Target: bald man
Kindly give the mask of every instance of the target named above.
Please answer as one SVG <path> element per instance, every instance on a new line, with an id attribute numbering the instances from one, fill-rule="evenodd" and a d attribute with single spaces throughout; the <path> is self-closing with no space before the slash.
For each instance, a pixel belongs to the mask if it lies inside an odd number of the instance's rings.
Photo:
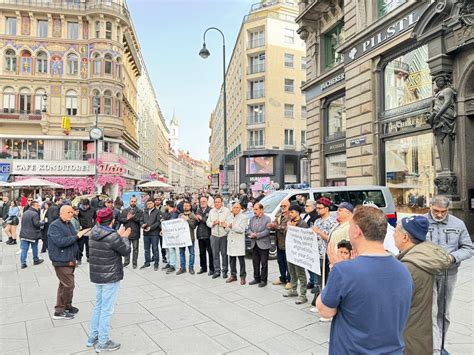
<path id="1" fill-rule="evenodd" d="M 59 285 L 57 293 L 57 300 L 53 319 L 73 319 L 75 314 L 80 310 L 72 305 L 73 293 L 75 284 L 74 277 L 74 273 L 76 265 L 76 255 L 78 250 L 77 241 L 82 237 L 71 223 L 74 213 L 72 206 L 66 205 L 60 208 L 60 216 L 50 226 L 48 230 L 48 242 L 49 256 L 55 269 L 56 274 L 59 280 Z"/>

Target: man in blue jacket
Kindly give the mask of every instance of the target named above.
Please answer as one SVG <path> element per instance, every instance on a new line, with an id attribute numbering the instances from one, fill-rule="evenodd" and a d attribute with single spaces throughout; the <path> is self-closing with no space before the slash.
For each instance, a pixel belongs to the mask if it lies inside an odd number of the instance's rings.
<path id="1" fill-rule="evenodd" d="M 72 319 L 79 310 L 72 306 L 73 293 L 75 285 L 74 274 L 76 263 L 76 257 L 78 250 L 78 241 L 81 237 L 73 226 L 71 222 L 74 216 L 74 211 L 71 206 L 66 205 L 60 208 L 60 216 L 49 226 L 48 233 L 48 242 L 49 256 L 55 269 L 56 274 L 59 280 L 59 285 L 57 293 L 57 300 L 53 319 Z"/>

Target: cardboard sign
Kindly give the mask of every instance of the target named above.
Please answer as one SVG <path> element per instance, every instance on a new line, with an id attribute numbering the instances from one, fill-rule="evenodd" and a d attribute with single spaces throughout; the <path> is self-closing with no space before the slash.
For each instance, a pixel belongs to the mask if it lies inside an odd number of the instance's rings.
<path id="1" fill-rule="evenodd" d="M 163 221 L 161 225 L 162 229 L 163 243 L 163 248 L 171 248 L 184 247 L 192 245 L 192 244 L 188 222 L 180 218 L 172 220 Z"/>
<path id="2" fill-rule="evenodd" d="M 318 247 L 318 241 L 316 236 L 310 228 L 301 228 L 292 226 L 288 226 L 285 244 L 287 261 L 311 271 L 315 272 L 316 274 L 320 275 L 320 263 Z"/>

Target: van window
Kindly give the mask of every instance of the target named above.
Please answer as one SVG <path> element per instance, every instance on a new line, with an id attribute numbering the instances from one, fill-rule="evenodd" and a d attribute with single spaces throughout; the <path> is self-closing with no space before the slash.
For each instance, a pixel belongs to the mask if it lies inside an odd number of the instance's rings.
<path id="1" fill-rule="evenodd" d="M 316 202 L 319 198 L 324 197 L 325 197 L 331 200 L 333 203 L 330 208 L 330 211 L 335 211 L 337 210 L 337 205 L 345 201 L 351 202 L 350 201 L 346 191 L 341 191 L 339 192 L 319 192 L 315 193 L 315 198 Z"/>
<path id="2" fill-rule="evenodd" d="M 264 208 L 264 212 L 267 213 L 272 213 L 286 197 L 287 193 L 283 191 L 276 191 L 267 196 L 260 201 Z"/>
<path id="3" fill-rule="evenodd" d="M 349 200 L 354 206 L 365 203 L 372 203 L 379 207 L 386 207 L 386 202 L 382 190 L 366 190 L 364 191 L 348 191 L 349 196 Z"/>
<path id="4" fill-rule="evenodd" d="M 297 198 L 295 198 L 299 195 L 304 197 L 306 202 L 307 199 L 308 201 L 309 195 L 308 193 L 299 193 L 294 195 L 293 195 L 288 199 L 290 203 L 290 205 L 297 204 L 298 204 Z"/>

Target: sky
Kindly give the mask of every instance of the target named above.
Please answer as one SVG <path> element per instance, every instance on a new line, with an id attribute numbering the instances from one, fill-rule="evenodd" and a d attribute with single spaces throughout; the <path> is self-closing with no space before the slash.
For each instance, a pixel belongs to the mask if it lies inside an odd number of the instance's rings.
<path id="1" fill-rule="evenodd" d="M 260 0 L 128 0 L 128 5 L 148 71 L 154 87 L 161 110 L 168 125 L 175 111 L 179 124 L 179 147 L 188 152 L 192 158 L 208 160 L 209 118 L 217 102 L 220 88 L 222 84 L 222 39 L 218 31 L 209 31 L 206 36 L 206 45 L 211 54 L 205 61 L 198 55 L 203 43 L 203 34 L 207 27 L 216 27 L 223 31 L 226 38 L 226 57 L 229 61 L 243 18 L 249 11 L 251 4 Z"/>

